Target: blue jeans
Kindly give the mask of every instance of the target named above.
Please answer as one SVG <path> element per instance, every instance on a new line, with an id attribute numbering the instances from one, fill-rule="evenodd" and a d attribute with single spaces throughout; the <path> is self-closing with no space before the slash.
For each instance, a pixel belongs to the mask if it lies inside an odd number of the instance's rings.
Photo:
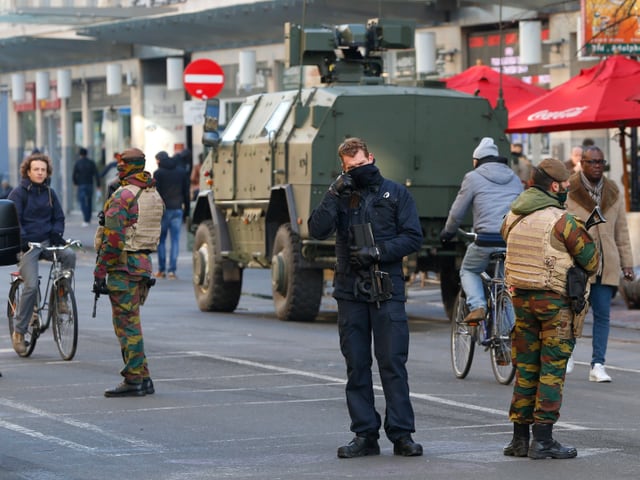
<path id="1" fill-rule="evenodd" d="M 611 301 L 616 290 L 615 286 L 600 284 L 600 277 L 598 277 L 595 283 L 592 284 L 589 298 L 593 314 L 592 358 L 591 363 L 592 367 L 596 363 L 605 364 L 605 359 L 610 327 L 610 311 Z"/>
<path id="2" fill-rule="evenodd" d="M 505 247 L 481 247 L 472 242 L 467 248 L 460 270 L 460 278 L 462 288 L 466 295 L 467 304 L 470 310 L 474 310 L 478 308 L 487 308 L 483 283 L 480 274 L 486 270 L 490 261 L 490 255 L 495 252 L 505 251 Z"/>
<path id="3" fill-rule="evenodd" d="M 77 186 L 77 193 L 79 205 L 82 213 L 84 222 L 89 223 L 90 221 L 93 208 L 93 184 L 83 184 Z"/>
<path id="4" fill-rule="evenodd" d="M 161 230 L 160 239 L 158 247 L 158 254 L 159 272 L 165 272 L 166 264 L 166 243 L 167 235 L 169 232 L 171 239 L 171 243 L 169 265 L 168 273 L 176 273 L 177 263 L 177 259 L 179 251 L 179 240 L 182 223 L 183 213 L 181 209 L 169 209 L 164 212 L 161 223 Z"/>

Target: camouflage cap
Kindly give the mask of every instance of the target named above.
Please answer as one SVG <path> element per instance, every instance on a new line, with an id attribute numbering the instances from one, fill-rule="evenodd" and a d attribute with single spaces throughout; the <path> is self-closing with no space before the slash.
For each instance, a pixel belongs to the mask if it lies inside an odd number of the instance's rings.
<path id="1" fill-rule="evenodd" d="M 542 170 L 545 174 L 557 182 L 562 182 L 568 180 L 571 174 L 566 168 L 563 162 L 559 160 L 551 158 L 546 158 L 538 165 L 538 169 Z"/>

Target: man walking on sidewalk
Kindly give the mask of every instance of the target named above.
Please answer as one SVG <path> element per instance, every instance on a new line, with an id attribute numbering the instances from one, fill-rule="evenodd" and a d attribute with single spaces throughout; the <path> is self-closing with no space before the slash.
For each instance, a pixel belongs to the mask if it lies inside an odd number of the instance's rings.
<path id="1" fill-rule="evenodd" d="M 93 209 L 94 182 L 98 191 L 100 187 L 100 179 L 96 165 L 94 161 L 87 157 L 88 151 L 84 148 L 79 148 L 79 157 L 74 166 L 72 177 L 74 185 L 77 187 L 77 195 L 78 201 L 83 217 L 82 227 L 88 227 Z"/>
<path id="2" fill-rule="evenodd" d="M 177 260 L 179 252 L 179 242 L 182 223 L 189 216 L 190 202 L 190 183 L 189 174 L 177 163 L 177 156 L 171 157 L 164 150 L 156 154 L 156 159 L 158 163 L 158 168 L 154 173 L 157 189 L 165 204 L 165 211 L 162 218 L 160 240 L 158 247 L 158 270 L 155 275 L 158 278 L 176 279 Z M 169 259 L 168 273 L 166 273 L 167 260 L 166 255 L 166 242 L 168 233 L 171 238 L 171 245 Z"/>

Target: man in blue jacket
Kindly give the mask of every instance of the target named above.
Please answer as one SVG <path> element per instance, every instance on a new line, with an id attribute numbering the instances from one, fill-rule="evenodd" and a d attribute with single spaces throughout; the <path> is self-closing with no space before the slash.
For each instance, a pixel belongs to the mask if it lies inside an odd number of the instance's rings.
<path id="1" fill-rule="evenodd" d="M 371 347 L 372 333 L 375 352 L 386 402 L 384 427 L 386 435 L 394 445 L 394 454 L 405 456 L 422 456 L 422 446 L 414 442 L 411 435 L 415 430 L 414 414 L 410 400 L 406 363 L 408 356 L 409 334 L 405 304 L 405 286 L 402 264 L 402 258 L 420 249 L 423 238 L 415 202 L 405 187 L 382 177 L 365 143 L 359 138 L 347 138 L 338 149 L 343 171 L 325 194 L 320 204 L 312 213 L 308 222 L 310 234 L 321 241 L 336 233 L 335 249 L 337 260 L 335 270 L 333 295 L 338 303 L 338 322 L 341 350 L 347 366 L 346 400 L 351 419 L 351 429 L 356 435 L 350 443 L 339 448 L 337 454 L 341 459 L 379 454 L 378 433 L 381 426 L 381 417 L 375 409 L 371 367 L 372 363 Z M 371 227 L 374 241 L 374 246 L 355 245 L 354 233 L 356 225 Z M 378 274 L 388 280 L 379 291 L 366 287 L 377 280 Z"/>
<path id="2" fill-rule="evenodd" d="M 13 189 L 8 198 L 15 203 L 19 218 L 23 254 L 19 264 L 19 270 L 24 283 L 24 289 L 16 316 L 12 338 L 14 350 L 20 355 L 26 353 L 26 346 L 24 336 L 32 316 L 37 299 L 38 283 L 38 259 L 52 260 L 52 253 L 41 248 L 53 245 L 65 245 L 63 237 L 65 225 L 65 217 L 59 200 L 55 192 L 50 186 L 50 177 L 52 173 L 51 163 L 47 155 L 35 153 L 24 160 L 20 168 L 22 178 L 19 186 Z M 74 271 L 76 260 L 75 253 L 70 248 L 56 252 L 61 261 L 63 269 Z M 28 242 L 41 243 L 42 247 L 29 248 Z"/>
<path id="3" fill-rule="evenodd" d="M 502 222 L 512 203 L 523 190 L 522 182 L 507 164 L 507 159 L 499 156 L 498 148 L 491 137 L 484 137 L 473 153 L 473 170 L 465 175 L 456 198 L 451 207 L 445 226 L 440 235 L 442 242 L 452 240 L 471 206 L 473 213 L 473 228 L 477 236 L 476 241 L 468 246 L 460 270 L 461 286 L 466 295 L 466 299 L 470 312 L 464 320 L 471 324 L 475 324 L 486 316 L 486 300 L 481 275 L 489 264 L 490 255 L 497 251 L 506 251 L 506 245 L 500 233 Z"/>
<path id="4" fill-rule="evenodd" d="M 189 216 L 190 204 L 190 179 L 186 171 L 179 165 L 177 156 L 171 157 L 164 151 L 156 153 L 156 159 L 158 163 L 158 167 L 153 176 L 156 182 L 157 189 L 165 204 L 165 211 L 162 218 L 160 240 L 158 247 L 158 270 L 154 276 L 162 278 L 176 279 L 177 259 L 179 252 L 179 240 L 183 220 Z M 171 238 L 168 273 L 166 269 L 167 264 L 166 251 L 167 233 Z"/>

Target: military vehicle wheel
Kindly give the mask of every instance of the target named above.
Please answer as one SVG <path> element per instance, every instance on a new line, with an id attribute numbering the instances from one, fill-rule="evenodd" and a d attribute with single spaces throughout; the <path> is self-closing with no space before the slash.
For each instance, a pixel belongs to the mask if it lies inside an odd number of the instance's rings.
<path id="1" fill-rule="evenodd" d="M 195 234 L 193 250 L 193 281 L 196 300 L 201 311 L 231 312 L 235 310 L 239 302 L 242 284 L 242 270 L 238 267 L 231 267 L 237 269 L 232 278 L 239 278 L 239 280 L 225 281 L 223 277 L 223 259 L 215 254 L 215 248 L 216 236 L 213 221 L 208 220 L 199 224 Z"/>
<path id="2" fill-rule="evenodd" d="M 306 269 L 301 266 L 303 261 L 300 249 L 300 240 L 298 234 L 293 231 L 290 224 L 283 224 L 278 229 L 274 242 L 271 271 L 272 275 L 272 288 L 274 305 L 277 317 L 282 320 L 289 321 L 313 321 L 318 314 L 323 290 L 323 271 L 319 269 Z"/>
<path id="3" fill-rule="evenodd" d="M 446 314 L 449 319 L 453 319 L 454 305 L 460 288 L 459 285 L 459 274 L 455 267 L 455 258 L 450 258 L 441 266 L 440 275 L 441 296 Z"/>

